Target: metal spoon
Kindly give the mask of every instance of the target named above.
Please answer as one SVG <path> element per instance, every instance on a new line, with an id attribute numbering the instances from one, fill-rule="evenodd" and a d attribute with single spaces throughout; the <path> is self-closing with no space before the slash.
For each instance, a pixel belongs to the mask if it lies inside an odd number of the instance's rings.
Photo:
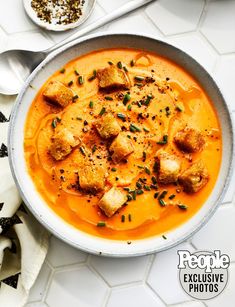
<path id="1" fill-rule="evenodd" d="M 93 23 L 75 33 L 61 42 L 57 44 L 46 50 L 39 52 L 20 50 L 13 50 L 5 52 L 0 55 L 0 93 L 4 94 L 9 95 L 17 94 L 22 86 L 24 81 L 37 66 L 41 62 L 52 52 L 62 46 L 108 23 L 136 9 L 155 0 L 132 0 L 114 11 L 110 13 L 99 19 Z"/>

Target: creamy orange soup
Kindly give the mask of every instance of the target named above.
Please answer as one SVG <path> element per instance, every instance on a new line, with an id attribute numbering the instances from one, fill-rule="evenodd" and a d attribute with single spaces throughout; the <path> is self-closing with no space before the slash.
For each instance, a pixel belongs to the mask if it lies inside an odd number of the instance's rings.
<path id="1" fill-rule="evenodd" d="M 93 52 L 75 59 L 53 74 L 44 84 L 32 102 L 25 126 L 25 157 L 30 175 L 40 195 L 53 210 L 67 222 L 80 230 L 93 235 L 116 240 L 134 240 L 159 235 L 167 239 L 167 232 L 187 221 L 201 208 L 212 191 L 218 176 L 221 160 L 221 136 L 218 118 L 210 100 L 199 83 L 181 67 L 165 58 L 138 50 L 120 48 Z M 188 191 L 177 181 L 167 184 L 159 182 L 159 168 L 156 169 L 156 156 L 160 150 L 174 156 L 180 164 L 179 176 L 196 161 L 202 160 L 208 171 L 208 182 L 197 192 Z M 132 142 L 133 152 L 117 163 L 113 161 L 109 149 L 113 139 L 102 139 L 94 125 L 95 121 L 106 113 L 111 113 L 120 125 L 123 134 Z M 83 191 L 79 185 L 79 172 L 87 159 L 86 154 L 96 164 L 106 168 L 105 183 L 104 189 L 97 191 Z M 51 154 L 50 149 L 55 133 L 65 127 L 82 142 L 73 147 L 70 153 L 62 160 L 56 160 Z M 113 65 L 124 72 L 130 83 L 129 88 L 100 89 L 97 74 L 99 70 Z M 66 107 L 61 107 L 52 101 L 48 103 L 43 94 L 49 83 L 56 80 L 61 82 L 73 91 L 74 97 Z M 197 129 L 204 141 L 203 148 L 194 152 L 188 152 L 179 147 L 174 140 L 176 133 L 186 127 Z M 114 185 L 128 197 L 126 202 L 109 218 L 98 205 L 101 198 Z"/>

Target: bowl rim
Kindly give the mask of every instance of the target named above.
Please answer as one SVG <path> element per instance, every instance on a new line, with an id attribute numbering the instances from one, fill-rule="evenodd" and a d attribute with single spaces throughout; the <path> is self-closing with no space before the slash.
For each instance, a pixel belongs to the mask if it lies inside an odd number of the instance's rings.
<path id="1" fill-rule="evenodd" d="M 146 255 L 166 250 L 174 247 L 187 240 L 203 227 L 213 215 L 221 203 L 224 196 L 228 188 L 231 179 L 233 167 L 235 162 L 234 155 L 234 143 L 235 139 L 234 130 L 234 124 L 232 118 L 232 112 L 230 111 L 230 107 L 226 102 L 220 88 L 212 77 L 204 67 L 188 54 L 182 50 L 164 41 L 157 39 L 153 36 L 144 34 L 124 33 L 120 32 L 116 33 L 110 32 L 98 32 L 100 33 L 91 34 L 75 40 L 59 48 L 48 55 L 35 69 L 30 75 L 25 82 L 16 100 L 12 110 L 11 117 L 9 125 L 8 134 L 9 163 L 13 178 L 23 200 L 27 207 L 33 214 L 41 224 L 57 237 L 72 246 L 79 249 L 92 254 L 113 257 L 132 257 Z M 55 230 L 52 226 L 45 222 L 34 207 L 26 197 L 23 192 L 20 184 L 18 180 L 19 174 L 16 173 L 14 151 L 13 138 L 15 130 L 14 129 L 14 123 L 17 118 L 17 110 L 21 104 L 24 93 L 26 92 L 31 82 L 37 74 L 44 66 L 50 62 L 58 55 L 66 51 L 72 47 L 78 46 L 81 43 L 104 37 L 121 36 L 149 39 L 173 49 L 174 49 L 185 57 L 192 61 L 205 73 L 207 77 L 214 86 L 223 101 L 223 106 L 228 117 L 229 121 L 228 125 L 231 133 L 230 137 L 232 142 L 231 149 L 229 153 L 230 157 L 229 161 L 230 165 L 222 188 L 212 207 L 206 213 L 194 227 L 183 236 L 174 240 L 169 244 L 164 245 L 160 248 L 155 246 L 146 250 L 142 249 L 142 250 L 134 253 L 132 252 L 121 252 L 117 250 L 115 251 L 111 250 L 103 252 L 90 247 L 84 246 L 70 240 Z M 95 236 L 90 236 L 95 240 L 103 239 L 102 238 Z M 150 237 L 142 240 L 147 241 L 156 237 Z M 110 242 L 116 242 L 116 240 L 107 240 Z M 68 223 L 63 220 L 62 219 L 63 223 Z M 60 218 L 55 212 L 55 213 L 59 219 Z M 189 220 L 190 220 L 194 217 L 192 216 Z M 97 48 L 98 51 L 101 48 Z"/>

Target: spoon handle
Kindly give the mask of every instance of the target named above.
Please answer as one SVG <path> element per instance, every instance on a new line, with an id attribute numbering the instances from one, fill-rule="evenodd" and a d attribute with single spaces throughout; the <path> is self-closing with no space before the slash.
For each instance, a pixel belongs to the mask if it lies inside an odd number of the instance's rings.
<path id="1" fill-rule="evenodd" d="M 94 30 L 130 12 L 142 6 L 156 0 L 132 0 L 112 12 L 107 14 L 96 21 L 90 24 L 83 28 L 83 29 L 79 30 L 64 40 L 44 51 L 44 53 L 48 54 L 59 48 L 72 41 Z"/>

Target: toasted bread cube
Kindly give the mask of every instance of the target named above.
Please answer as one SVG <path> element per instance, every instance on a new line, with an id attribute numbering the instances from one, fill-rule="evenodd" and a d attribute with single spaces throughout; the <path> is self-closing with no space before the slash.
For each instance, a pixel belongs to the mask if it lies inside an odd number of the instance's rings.
<path id="1" fill-rule="evenodd" d="M 158 181 L 162 184 L 166 184 L 175 183 L 177 180 L 180 170 L 181 167 L 179 159 L 174 155 L 172 155 L 164 151 L 160 150 L 157 154 L 156 158 L 158 175 Z"/>
<path id="2" fill-rule="evenodd" d="M 97 165 L 92 162 L 88 164 L 83 166 L 78 172 L 79 180 L 79 184 L 81 188 L 82 189 L 93 193 L 104 190 L 105 185 L 106 170 L 103 166 Z"/>
<path id="3" fill-rule="evenodd" d="M 53 158 L 58 161 L 61 160 L 65 159 L 71 152 L 73 147 L 77 146 L 80 142 L 79 138 L 75 138 L 73 134 L 66 128 L 64 128 L 61 130 L 52 137 L 52 143 L 50 147 L 49 151 Z"/>
<path id="4" fill-rule="evenodd" d="M 201 151 L 205 143 L 205 141 L 203 135 L 202 136 L 201 132 L 191 128 L 185 128 L 185 129 L 178 131 L 174 138 L 174 141 L 178 148 L 183 151 L 186 152 L 191 153 Z"/>
<path id="5" fill-rule="evenodd" d="M 72 101 L 74 96 L 74 92 L 69 88 L 67 87 L 62 83 L 58 81 L 51 81 L 47 86 L 43 94 L 44 97 L 50 101 L 57 104 L 62 107 L 64 108 Z"/>
<path id="6" fill-rule="evenodd" d="M 118 135 L 113 141 L 109 149 L 110 153 L 111 153 L 112 159 L 114 163 L 118 163 L 129 155 L 134 151 L 134 148 L 131 140 L 123 133 L 119 133 Z"/>
<path id="7" fill-rule="evenodd" d="M 104 115 L 96 121 L 95 126 L 99 133 L 102 138 L 107 139 L 117 136 L 121 130 L 121 128 L 118 122 L 115 117 L 110 113 L 108 113 Z"/>
<path id="8" fill-rule="evenodd" d="M 97 75 L 99 82 L 99 87 L 102 89 L 125 88 L 129 88 L 130 85 L 129 82 L 128 78 L 125 72 L 122 70 L 113 65 L 112 66 L 102 69 L 98 70 Z"/>
<path id="9" fill-rule="evenodd" d="M 107 192 L 106 192 L 100 200 L 98 204 L 98 205 L 102 210 L 105 214 L 106 216 L 110 217 L 114 215 L 116 211 L 122 207 L 126 202 L 127 200 L 127 196 L 125 192 L 115 187 L 113 187 Z"/>
<path id="10" fill-rule="evenodd" d="M 190 193 L 196 193 L 206 185 L 209 179 L 209 174 L 207 169 L 203 161 L 199 160 L 195 162 L 179 176 L 179 182 L 183 187 L 185 192 Z"/>

